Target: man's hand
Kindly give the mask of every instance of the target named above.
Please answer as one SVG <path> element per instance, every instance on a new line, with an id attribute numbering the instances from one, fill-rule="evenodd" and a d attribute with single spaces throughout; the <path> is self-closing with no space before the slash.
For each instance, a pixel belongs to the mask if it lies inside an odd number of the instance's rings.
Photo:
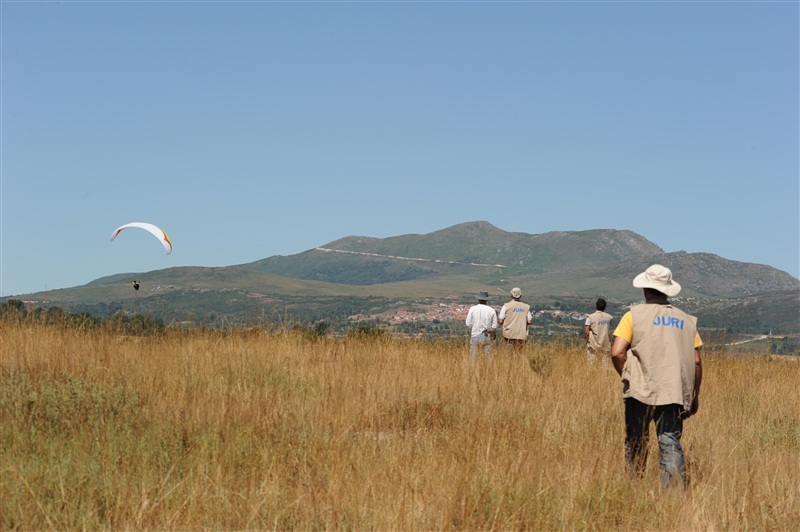
<path id="1" fill-rule="evenodd" d="M 693 398 L 690 411 L 684 417 L 690 417 L 697 413 L 699 406 L 699 395 L 702 378 L 702 360 L 699 348 L 695 348 L 695 380 L 694 385 Z"/>
<path id="2" fill-rule="evenodd" d="M 691 406 L 689 411 L 683 411 L 681 416 L 684 420 L 696 414 L 699 408 L 699 398 L 696 394 L 692 401 Z"/>

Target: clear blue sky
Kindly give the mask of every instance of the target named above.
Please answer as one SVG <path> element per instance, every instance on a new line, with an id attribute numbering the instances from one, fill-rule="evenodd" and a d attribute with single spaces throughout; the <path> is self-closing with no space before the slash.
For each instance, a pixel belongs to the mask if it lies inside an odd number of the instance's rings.
<path id="1" fill-rule="evenodd" d="M 298 253 L 348 235 L 382 237 L 434 231 L 467 221 L 486 220 L 505 230 L 530 233 L 607 228 L 634 230 L 668 251 L 711 252 L 733 260 L 766 264 L 800 276 L 799 2 L 2 2 L 2 267 L 0 293 L 5 296 L 81 285 L 106 275 L 183 266 L 225 266 Z M 167 230 L 176 246 L 169 257 L 147 232 L 132 229 L 109 243 L 114 228 L 131 221 L 153 222 Z"/>

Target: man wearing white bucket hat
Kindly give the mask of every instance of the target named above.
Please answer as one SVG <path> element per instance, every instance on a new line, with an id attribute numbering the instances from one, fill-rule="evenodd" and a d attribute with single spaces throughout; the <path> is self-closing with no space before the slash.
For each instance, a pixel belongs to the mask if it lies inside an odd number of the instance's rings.
<path id="1" fill-rule="evenodd" d="M 622 318 L 614 333 L 615 339 L 611 351 L 613 365 L 622 378 L 626 428 L 625 451 L 626 460 L 632 473 L 638 476 L 644 471 L 650 422 L 655 421 L 660 455 L 661 482 L 663 486 L 686 485 L 684 455 L 680 440 L 683 430 L 683 420 L 696 413 L 699 407 L 699 394 L 702 377 L 702 364 L 700 354 L 702 342 L 697 332 L 696 318 L 671 305 L 666 298 L 678 295 L 682 287 L 673 280 L 671 269 L 655 263 L 633 279 L 633 286 L 643 290 L 646 303 L 632 307 Z"/>
<path id="2" fill-rule="evenodd" d="M 470 308 L 465 322 L 470 332 L 470 354 L 473 359 L 477 359 L 479 350 L 482 350 L 488 359 L 491 360 L 492 354 L 492 345 L 494 341 L 495 334 L 495 330 L 498 326 L 497 315 L 495 310 L 487 304 L 492 297 L 485 290 L 476 296 L 478 303 Z"/>

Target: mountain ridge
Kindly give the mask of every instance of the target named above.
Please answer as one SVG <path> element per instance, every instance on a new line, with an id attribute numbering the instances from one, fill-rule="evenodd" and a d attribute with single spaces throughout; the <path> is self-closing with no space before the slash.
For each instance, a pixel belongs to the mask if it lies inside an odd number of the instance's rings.
<path id="1" fill-rule="evenodd" d="M 580 231 L 558 231 L 536 234 L 506 232 L 485 221 L 463 223 L 427 234 L 410 234 L 384 238 L 348 236 L 296 255 L 271 257 L 237 266 L 299 279 L 314 280 L 350 285 L 371 285 L 436 278 L 445 275 L 467 275 L 483 281 L 507 277 L 578 272 L 591 276 L 595 269 L 598 276 L 634 276 L 650 264 L 659 262 L 673 269 L 677 279 L 684 279 L 684 285 L 692 294 L 715 297 L 736 297 L 798 288 L 800 282 L 789 274 L 771 266 L 733 261 L 710 253 L 666 252 L 656 244 L 629 230 L 599 229 Z"/>
<path id="2" fill-rule="evenodd" d="M 290 256 L 274 256 L 249 263 L 222 267 L 176 267 L 141 273 L 121 273 L 102 277 L 82 286 L 21 296 L 32 305 L 48 305 L 103 315 L 126 308 L 135 296 L 153 312 L 190 319 L 225 316 L 246 321 L 267 311 L 277 314 L 280 306 L 305 319 L 326 319 L 327 312 L 340 317 L 417 300 L 471 301 L 472 294 L 484 289 L 504 299 L 512 287 L 520 286 L 530 303 L 547 305 L 557 301 L 574 301 L 576 306 L 590 306 L 598 296 L 622 306 L 641 300 L 641 291 L 631 287 L 632 278 L 654 262 L 670 267 L 683 289 L 677 301 L 690 301 L 708 323 L 724 321 L 743 327 L 779 326 L 788 331 L 800 331 L 800 280 L 771 266 L 733 261 L 710 253 L 666 252 L 654 243 L 629 230 L 599 229 L 532 234 L 504 231 L 487 222 L 468 222 L 425 234 L 409 234 L 383 238 L 348 236 Z M 135 277 L 143 289 L 133 293 L 130 284 Z"/>

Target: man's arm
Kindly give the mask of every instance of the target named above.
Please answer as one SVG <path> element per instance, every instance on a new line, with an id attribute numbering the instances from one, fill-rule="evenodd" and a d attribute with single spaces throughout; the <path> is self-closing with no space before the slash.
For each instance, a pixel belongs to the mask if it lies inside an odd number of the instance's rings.
<path id="1" fill-rule="evenodd" d="M 617 373 L 621 376 L 623 370 L 627 359 L 627 352 L 630 345 L 627 340 L 618 336 L 615 339 L 611 349 L 611 354 L 612 362 Z"/>
<path id="2" fill-rule="evenodd" d="M 694 415 L 699 410 L 699 396 L 702 379 L 702 361 L 699 347 L 695 349 L 695 374 L 694 383 L 693 398 L 690 413 L 690 415 Z"/>
<path id="3" fill-rule="evenodd" d="M 587 344 L 589 343 L 590 333 L 591 328 L 589 327 L 591 326 L 587 325 L 585 327 L 585 340 Z"/>

